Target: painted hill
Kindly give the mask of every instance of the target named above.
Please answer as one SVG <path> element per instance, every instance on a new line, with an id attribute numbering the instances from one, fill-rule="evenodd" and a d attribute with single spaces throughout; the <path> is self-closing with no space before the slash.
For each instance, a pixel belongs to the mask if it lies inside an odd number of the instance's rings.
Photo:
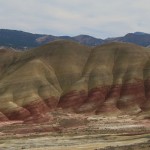
<path id="1" fill-rule="evenodd" d="M 71 41 L 65 41 L 61 40 L 24 52 L 17 52 L 10 49 L 4 49 L 0 51 L 0 98 L 1 105 L 0 106 L 0 120 L 30 120 L 46 120 L 51 119 L 50 112 L 59 108 L 67 111 L 76 113 L 109 114 L 113 115 L 126 114 L 138 115 L 143 114 L 150 115 L 150 57 L 150 49 L 131 44 L 119 43 L 113 43 L 107 44 L 93 48 L 87 47 Z"/>

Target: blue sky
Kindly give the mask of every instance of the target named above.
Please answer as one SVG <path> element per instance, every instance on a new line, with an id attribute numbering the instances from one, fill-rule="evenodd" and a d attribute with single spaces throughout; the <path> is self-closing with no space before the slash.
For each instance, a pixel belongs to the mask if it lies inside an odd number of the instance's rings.
<path id="1" fill-rule="evenodd" d="M 150 13 L 150 0 L 0 0 L 0 28 L 21 30 L 34 33 L 40 33 L 56 35 L 68 35 L 73 36 L 81 34 L 86 34 L 100 38 L 114 37 L 123 35 L 130 32 L 134 32 L 138 31 L 150 33 L 150 21 L 149 17 Z"/>

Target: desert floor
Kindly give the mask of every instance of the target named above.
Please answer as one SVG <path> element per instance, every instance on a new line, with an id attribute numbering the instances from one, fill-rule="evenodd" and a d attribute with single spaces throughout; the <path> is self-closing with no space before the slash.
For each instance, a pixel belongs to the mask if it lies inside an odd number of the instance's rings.
<path id="1" fill-rule="evenodd" d="M 133 117 L 127 115 L 114 117 L 112 116 L 88 115 L 78 115 L 66 113 L 59 113 L 53 112 L 54 117 L 53 121 L 44 123 L 32 124 L 34 123 L 24 123 L 15 121 L 0 123 L 0 150 L 19 150 L 23 149 L 30 150 L 150 150 L 150 120 L 137 120 L 135 116 Z"/>

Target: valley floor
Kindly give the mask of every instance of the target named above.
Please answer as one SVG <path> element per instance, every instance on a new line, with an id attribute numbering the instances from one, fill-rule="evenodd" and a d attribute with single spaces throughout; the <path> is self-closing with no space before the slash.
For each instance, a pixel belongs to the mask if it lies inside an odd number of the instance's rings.
<path id="1" fill-rule="evenodd" d="M 93 116 L 85 115 L 79 115 L 60 112 L 53 112 L 53 116 L 55 116 L 54 120 L 50 122 L 41 124 L 25 124 L 21 122 L 6 122 L 0 124 L 0 150 L 19 150 L 23 149 L 30 150 L 150 150 L 150 120 L 136 120 L 136 117 L 122 116 L 114 117 L 94 115 Z"/>

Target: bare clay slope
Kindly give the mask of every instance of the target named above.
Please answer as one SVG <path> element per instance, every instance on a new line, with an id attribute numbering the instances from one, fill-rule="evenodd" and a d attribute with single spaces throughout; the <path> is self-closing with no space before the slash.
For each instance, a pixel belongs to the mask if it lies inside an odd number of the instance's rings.
<path id="1" fill-rule="evenodd" d="M 83 69 L 91 50 L 87 47 L 72 42 L 62 41 L 58 41 L 60 42 L 55 42 L 33 50 L 20 53 L 17 57 L 16 54 L 11 56 L 13 61 L 8 60 L 8 62 L 12 62 L 7 64 L 7 55 L 3 56 L 4 61 L 2 62 L 4 67 L 2 69 L 0 84 L 0 99 L 1 103 L 0 110 L 2 118 L 1 120 L 10 119 L 19 119 L 23 120 L 35 118 L 39 118 L 41 119 L 45 118 L 46 114 L 56 108 L 63 91 L 65 91 L 75 82 L 80 79 L 81 74 Z M 47 116 L 46 121 L 51 117 Z"/>
<path id="2" fill-rule="evenodd" d="M 0 85 L 0 99 L 1 103 L 0 108 L 0 116 L 2 121 L 8 119 L 12 120 L 16 119 L 23 120 L 31 120 L 48 121 L 48 119 L 52 119 L 52 116 L 48 113 L 59 107 L 63 108 L 65 110 L 72 111 L 78 113 L 114 114 L 137 114 L 141 112 L 148 112 L 150 108 L 149 98 L 150 86 L 149 78 L 150 80 L 150 49 L 141 47 L 132 44 L 114 43 L 103 45 L 93 49 L 70 41 L 57 41 L 29 51 L 19 53 L 15 52 L 11 55 L 11 62 L 8 58 L 9 51 L 4 55 L 2 55 L 3 60 L 1 64 Z"/>

